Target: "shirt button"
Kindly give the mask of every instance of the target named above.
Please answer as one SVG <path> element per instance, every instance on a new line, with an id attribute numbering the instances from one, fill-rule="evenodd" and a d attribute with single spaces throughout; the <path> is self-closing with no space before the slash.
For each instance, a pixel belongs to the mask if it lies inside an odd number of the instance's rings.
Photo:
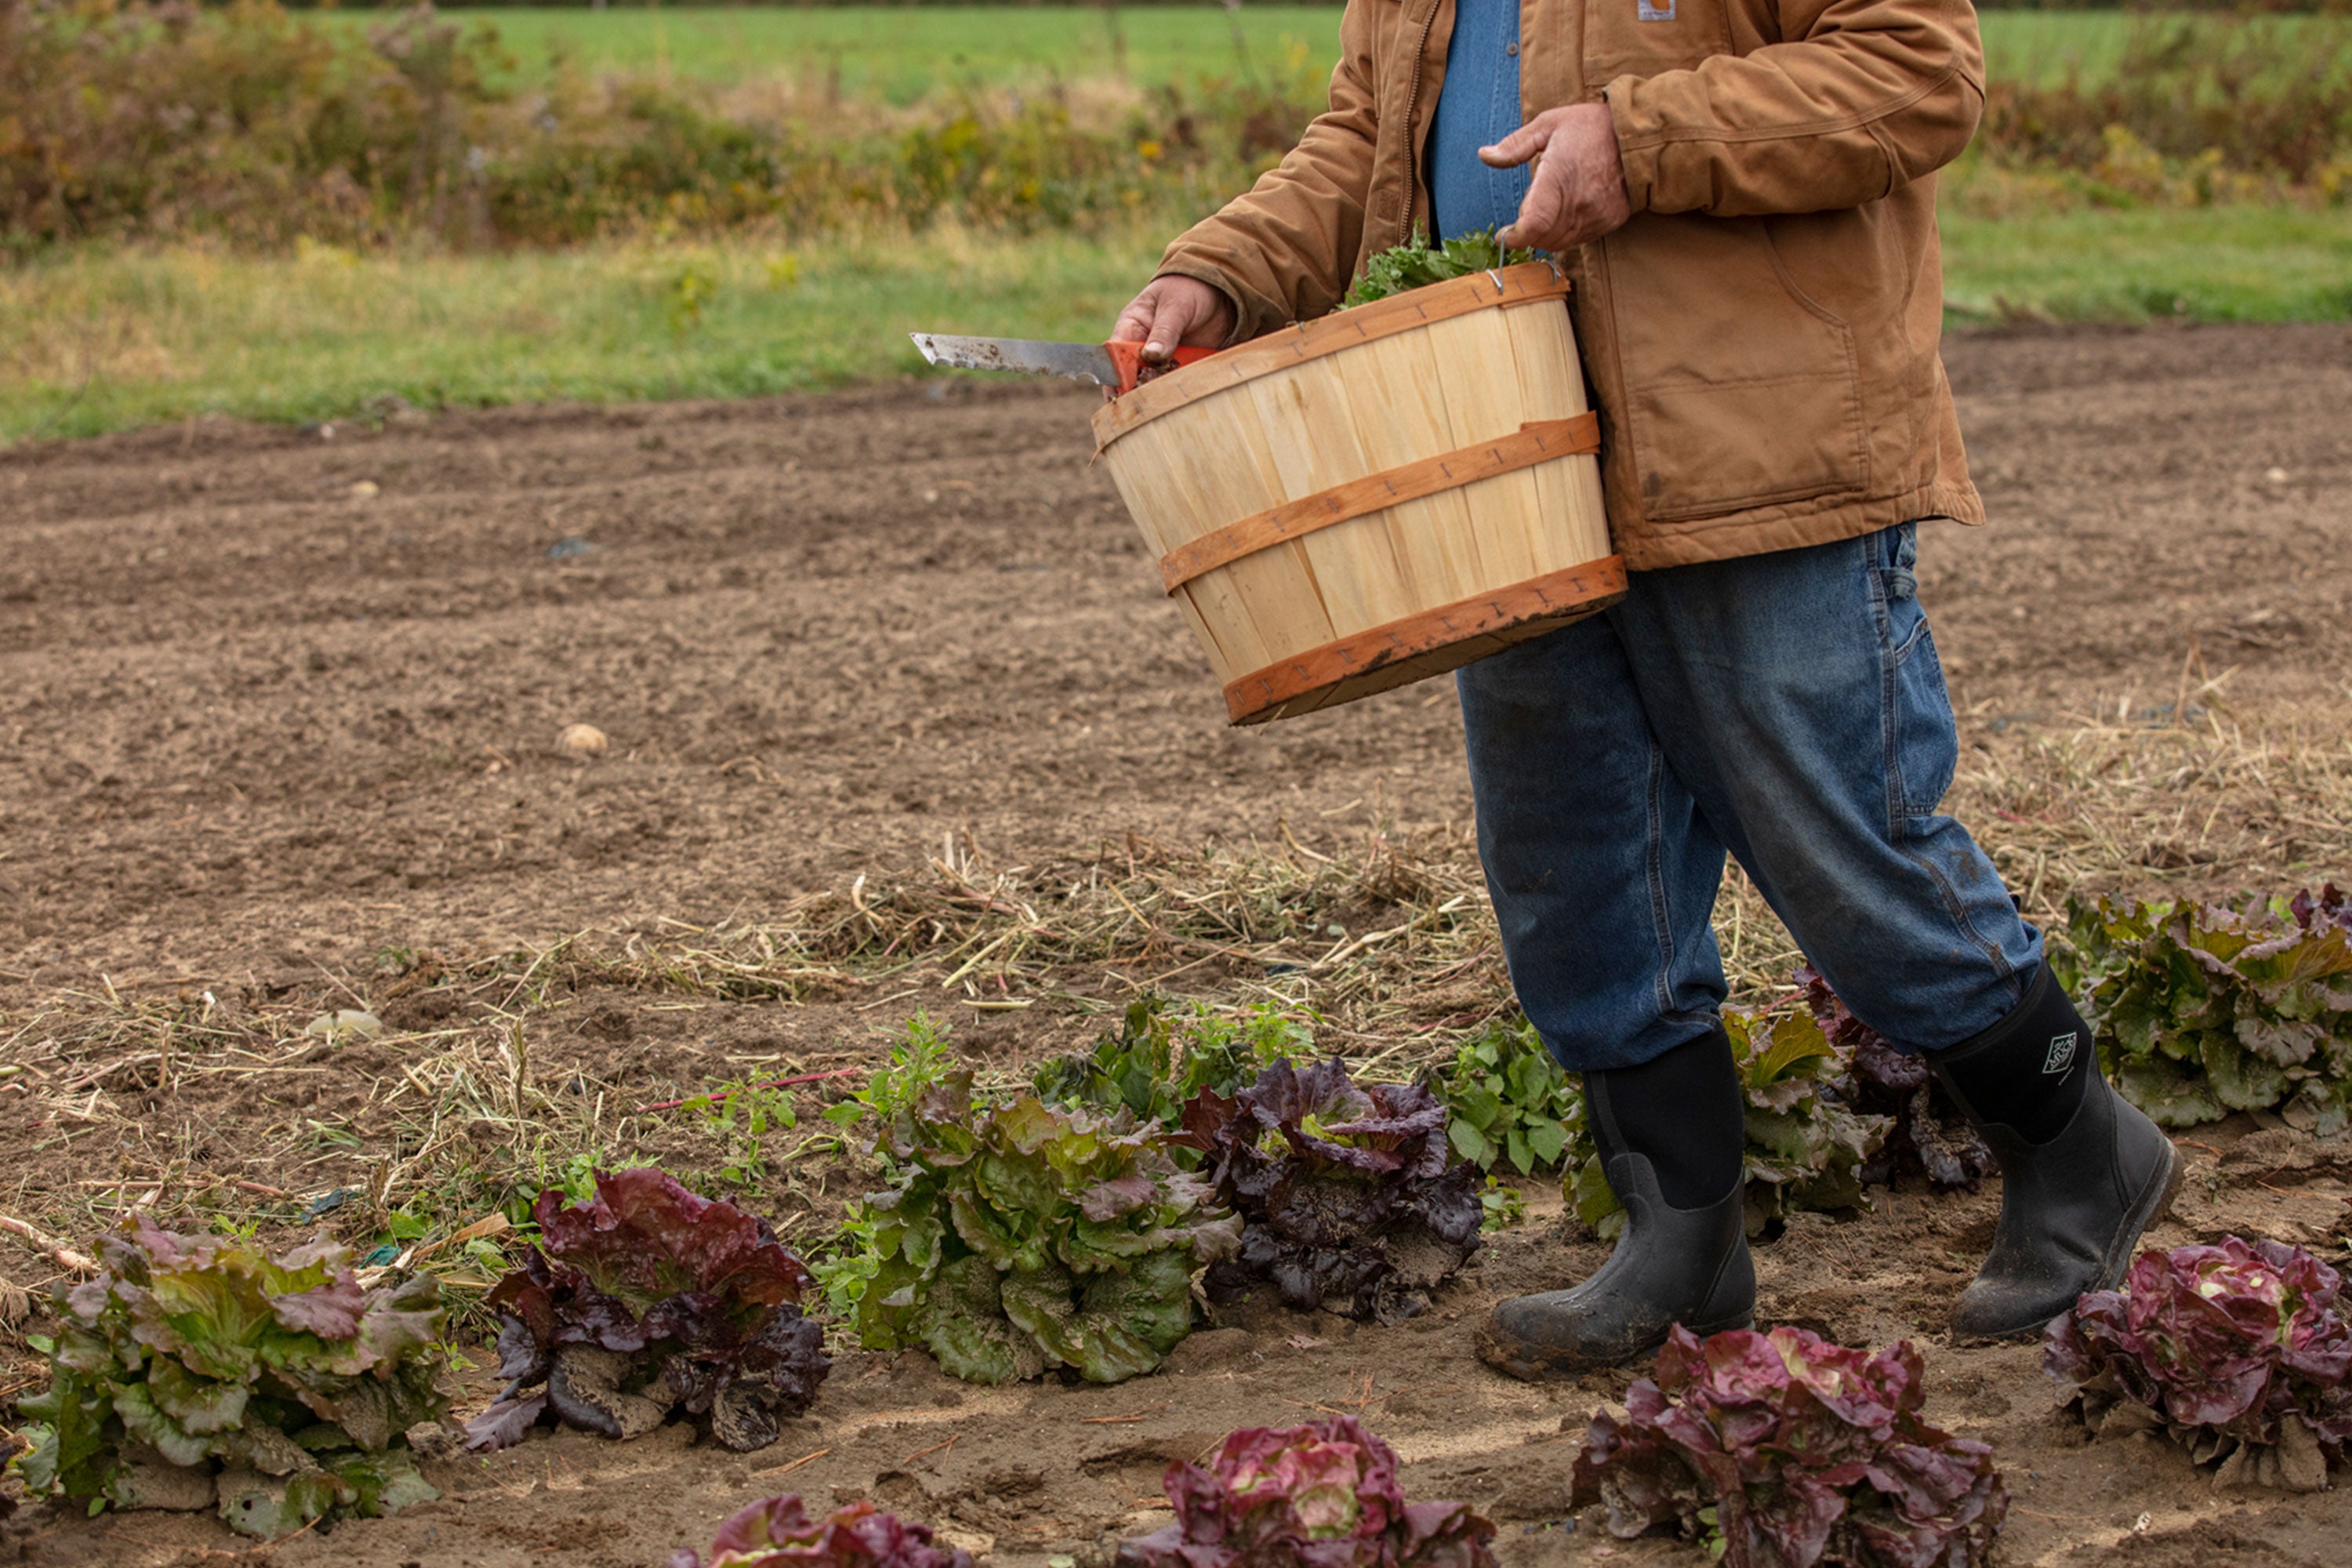
<path id="1" fill-rule="evenodd" d="M 1508 57 L 1516 57 L 1519 51 L 1519 45 L 1516 40 L 1507 44 L 1506 52 Z"/>

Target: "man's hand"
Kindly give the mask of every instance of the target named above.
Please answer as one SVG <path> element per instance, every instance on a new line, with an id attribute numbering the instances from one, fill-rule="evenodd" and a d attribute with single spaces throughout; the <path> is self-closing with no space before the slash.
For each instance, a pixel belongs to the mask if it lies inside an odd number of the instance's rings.
<path id="1" fill-rule="evenodd" d="M 1495 145 L 1478 150 L 1481 161 L 1494 167 L 1514 167 L 1538 159 L 1531 184 L 1517 220 L 1497 237 L 1505 247 L 1539 248 L 1557 255 L 1600 238 L 1622 226 L 1632 216 L 1612 115 L 1605 104 L 1584 104 L 1547 110 Z"/>
<path id="2" fill-rule="evenodd" d="M 1171 274 L 1154 279 L 1120 313 L 1108 341 L 1144 343 L 1143 358 L 1150 363 L 1166 362 L 1179 346 L 1222 348 L 1236 324 L 1232 304 L 1219 289 L 1191 277 Z"/>

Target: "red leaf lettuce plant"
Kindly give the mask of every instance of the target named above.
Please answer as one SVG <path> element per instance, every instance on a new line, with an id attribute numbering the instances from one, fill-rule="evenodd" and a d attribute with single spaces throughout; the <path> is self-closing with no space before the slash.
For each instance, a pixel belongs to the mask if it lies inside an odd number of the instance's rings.
<path id="1" fill-rule="evenodd" d="M 1238 1430 L 1227 1436 L 1207 1468 L 1181 1462 L 1169 1467 L 1162 1485 L 1177 1514 L 1174 1522 L 1150 1535 L 1124 1542 L 1116 1552 L 1115 1568 L 1495 1568 L 1494 1527 L 1461 1502 L 1407 1503 L 1397 1480 L 1394 1451 L 1349 1415 L 1306 1426 Z"/>
<path id="2" fill-rule="evenodd" d="M 961 1549 L 940 1549 L 929 1526 L 903 1520 L 860 1500 L 818 1519 L 810 1518 L 800 1497 L 789 1494 L 753 1503 L 730 1517 L 719 1530 L 708 1560 L 689 1549 L 680 1549 L 671 1556 L 667 1568 L 972 1568 L 972 1558 Z"/>
<path id="3" fill-rule="evenodd" d="M 2330 1469 L 2344 1465 L 2352 1438 L 2352 1328 L 2338 1307 L 2338 1274 L 2299 1247 L 2231 1237 L 2219 1245 L 2146 1251 L 2132 1266 L 2120 1290 L 2091 1292 L 2045 1331 L 2043 1369 L 2063 1385 L 2064 1398 L 2104 1439 L 2161 1428 L 2189 1451 L 2196 1463 L 2216 1467 L 2216 1485 L 2283 1486 L 2300 1490 L 2321 1490 Z"/>
<path id="4" fill-rule="evenodd" d="M 1174 1164 L 1168 1135 L 1155 1125 L 1138 1129 L 1125 1110 L 1108 1117 L 1048 1107 L 1033 1094 L 975 1110 L 968 1073 L 957 1073 L 895 1119 L 881 1146 L 898 1173 L 894 1187 L 868 1196 L 846 1226 L 847 1255 L 825 1265 L 835 1299 L 843 1302 L 868 1349 L 924 1345 L 952 1375 L 990 1384 L 1038 1376 L 1050 1367 L 1069 1366 L 1091 1382 L 1116 1383 L 1150 1371 L 1192 1330 L 1193 1272 L 1235 1248 L 1241 1223 L 1217 1205 L 1207 1184 Z"/>
<path id="5" fill-rule="evenodd" d="M 1831 1562 L 1863 1568 L 1974 1568 L 1987 1561 L 2009 1502 L 1986 1445 L 1949 1436 L 1920 1419 L 1924 1393 L 1919 1355 L 1906 1341 L 1874 1354 L 1832 1345 L 1802 1330 L 1731 1331 L 1702 1342 L 1677 1326 L 1659 1357 L 1655 1376 L 1633 1384 L 1624 1420 L 1597 1412 L 1571 1476 L 1571 1505 L 1602 1504 L 1611 1533 L 1628 1540 L 1664 1524 L 1689 1539 L 1702 1535 L 1728 1568 L 1802 1568 Z"/>
<path id="6" fill-rule="evenodd" d="M 1255 1279 L 1272 1282 L 1288 1305 L 1389 1321 L 1412 1316 L 1426 1307 L 1426 1292 L 1457 1269 L 1478 1247 L 1483 1214 L 1472 1164 L 1449 1159 L 1446 1107 L 1425 1087 L 1390 1084 L 1357 1086 L 1337 1058 L 1298 1069 L 1278 1061 L 1232 1099 L 1203 1089 L 1183 1112 L 1186 1142 L 1208 1154 L 1207 1171 L 1220 1196 L 1244 1218 L 1238 1255 L 1210 1268 L 1205 1284 L 1212 1300 L 1236 1300 Z"/>
<path id="7" fill-rule="evenodd" d="M 349 1248 L 325 1241 L 272 1256 L 249 1241 L 166 1233 L 142 1215 L 100 1243 L 102 1273 L 59 1294 L 49 1389 L 21 1401 L 32 1446 L 12 1463 L 29 1492 L 131 1507 L 217 1508 L 231 1527 L 266 1538 L 333 1514 L 377 1515 L 439 1494 L 417 1474 L 404 1436 L 412 1426 L 442 1418 L 449 1403 L 437 1387 L 443 1317 L 437 1282 L 422 1275 L 394 1287 L 364 1289 L 351 1266 Z"/>
<path id="8" fill-rule="evenodd" d="M 800 1304 L 811 1276 L 764 1222 L 724 1202 L 701 1199 L 656 1168 L 595 1173 L 596 1194 L 587 1203 L 569 1205 L 561 1191 L 542 1192 L 532 1209 L 541 1240 L 488 1297 L 501 1314 L 500 1373 L 510 1381 L 500 1400 L 467 1426 L 471 1447 L 496 1448 L 519 1441 L 544 1417 L 617 1438 L 640 1436 L 676 1410 L 707 1419 L 714 1435 L 730 1448 L 752 1451 L 775 1440 L 781 1422 L 805 1410 L 830 1368 L 818 1326 L 803 1316 Z"/>

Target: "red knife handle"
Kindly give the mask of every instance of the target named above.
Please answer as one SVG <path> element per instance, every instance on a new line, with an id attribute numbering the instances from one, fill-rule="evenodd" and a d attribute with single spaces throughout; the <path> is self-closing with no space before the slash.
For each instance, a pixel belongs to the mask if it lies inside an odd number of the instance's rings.
<path id="1" fill-rule="evenodd" d="M 1118 392 L 1122 394 L 1134 390 L 1139 383 L 1144 366 L 1142 356 L 1144 343 L 1134 342 L 1115 342 L 1105 345 L 1119 375 Z M 1173 355 L 1173 366 L 1181 367 L 1208 357 L 1216 351 L 1195 347 L 1178 347 Z"/>

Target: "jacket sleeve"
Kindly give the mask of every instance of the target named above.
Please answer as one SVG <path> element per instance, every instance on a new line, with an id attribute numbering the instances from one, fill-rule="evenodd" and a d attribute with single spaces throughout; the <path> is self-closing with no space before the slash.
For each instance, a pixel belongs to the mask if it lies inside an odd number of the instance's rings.
<path id="1" fill-rule="evenodd" d="M 1983 53 L 1975 15 L 1968 0 L 1777 0 L 1783 39 L 1744 56 L 1714 56 L 1694 68 L 1616 78 L 1604 89 L 1617 134 L 1627 189 L 1633 210 L 1736 216 L 1849 208 L 1888 195 L 1957 157 L 1973 134 L 1983 108 Z"/>
<path id="2" fill-rule="evenodd" d="M 1328 109 L 1312 121 L 1296 147 L 1250 191 L 1183 234 L 1166 250 L 1159 272 L 1193 277 L 1224 291 L 1235 308 L 1237 325 L 1231 342 L 1240 342 L 1295 321 L 1318 318 L 1337 305 L 1349 287 L 1364 229 L 1378 127 L 1372 55 L 1372 22 L 1363 0 L 1351 0 L 1341 22 L 1343 56 L 1331 79 Z"/>

